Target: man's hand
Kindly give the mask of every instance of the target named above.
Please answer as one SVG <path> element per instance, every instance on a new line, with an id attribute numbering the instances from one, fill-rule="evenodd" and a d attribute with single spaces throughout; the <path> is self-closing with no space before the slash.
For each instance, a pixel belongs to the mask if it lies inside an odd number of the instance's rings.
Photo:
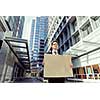
<path id="1" fill-rule="evenodd" d="M 42 65 L 44 65 L 45 64 L 43 59 Z"/>
<path id="2" fill-rule="evenodd" d="M 73 64 L 70 64 L 70 67 L 73 68 Z"/>

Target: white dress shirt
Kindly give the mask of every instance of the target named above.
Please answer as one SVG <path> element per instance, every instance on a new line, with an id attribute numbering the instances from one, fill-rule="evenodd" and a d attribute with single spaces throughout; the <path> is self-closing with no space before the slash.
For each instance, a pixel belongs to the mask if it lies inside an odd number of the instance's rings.
<path id="1" fill-rule="evenodd" d="M 53 55 L 58 55 L 58 51 L 53 49 L 52 52 Z"/>

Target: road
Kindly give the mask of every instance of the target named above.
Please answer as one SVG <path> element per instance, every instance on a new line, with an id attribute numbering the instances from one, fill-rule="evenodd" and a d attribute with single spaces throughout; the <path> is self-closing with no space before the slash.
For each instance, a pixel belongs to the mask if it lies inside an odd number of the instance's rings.
<path id="1" fill-rule="evenodd" d="M 35 77 L 28 77 L 26 78 L 19 78 L 14 81 L 14 83 L 43 83 L 43 82 L 43 80 L 39 78 Z M 76 79 L 73 79 L 69 78 L 67 79 L 66 79 L 65 83 L 80 83 L 81 82 L 82 84 L 83 81 L 79 79 L 80 80 Z M 48 83 L 46 82 L 44 82 L 44 83 Z"/>
<path id="2" fill-rule="evenodd" d="M 30 78 L 26 77 L 28 78 L 20 78 L 15 80 L 14 83 L 43 83 L 43 82 L 35 77 L 28 77 Z"/>

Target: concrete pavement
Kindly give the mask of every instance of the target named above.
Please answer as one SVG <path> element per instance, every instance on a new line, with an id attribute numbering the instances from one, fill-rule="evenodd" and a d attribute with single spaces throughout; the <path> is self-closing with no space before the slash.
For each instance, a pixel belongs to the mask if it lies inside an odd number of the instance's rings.
<path id="1" fill-rule="evenodd" d="M 41 83 L 43 82 L 35 77 L 27 77 L 25 78 L 20 78 L 15 80 L 14 83 Z"/>

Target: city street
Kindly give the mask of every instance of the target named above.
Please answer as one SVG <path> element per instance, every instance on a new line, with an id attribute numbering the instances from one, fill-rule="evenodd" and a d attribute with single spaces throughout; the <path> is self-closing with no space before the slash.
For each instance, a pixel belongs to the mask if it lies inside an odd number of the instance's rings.
<path id="1" fill-rule="evenodd" d="M 14 83 L 41 83 L 43 82 L 35 77 L 28 77 L 26 78 L 20 78 L 15 80 Z"/>
<path id="2" fill-rule="evenodd" d="M 61 79 L 67 77 L 65 82 L 63 81 L 64 83 L 86 82 L 92 83 L 90 82 L 99 82 L 100 78 L 100 16 L 0 16 L 0 82 L 3 83 L 36 83 L 48 83 L 48 80 L 43 80 L 44 77 L 48 78 L 49 76 L 49 84 L 53 78 L 54 82 L 56 82 L 56 77 L 57 79 L 58 77 L 57 82 L 61 77 Z M 27 30 L 28 27 L 31 30 Z M 28 77 L 27 74 L 31 74 Z M 60 80 L 58 83 L 62 82 Z M 44 71 L 44 76 L 43 74 Z"/>
<path id="3" fill-rule="evenodd" d="M 27 77 L 25 78 L 18 78 L 13 82 L 16 83 L 49 83 L 45 80 L 44 82 L 42 78 L 36 77 Z M 65 81 L 65 83 L 82 83 L 84 82 L 80 79 L 67 78 Z M 85 81 L 88 82 L 89 82 L 89 81 Z M 91 82 L 92 81 L 90 81 L 90 82 Z"/>

